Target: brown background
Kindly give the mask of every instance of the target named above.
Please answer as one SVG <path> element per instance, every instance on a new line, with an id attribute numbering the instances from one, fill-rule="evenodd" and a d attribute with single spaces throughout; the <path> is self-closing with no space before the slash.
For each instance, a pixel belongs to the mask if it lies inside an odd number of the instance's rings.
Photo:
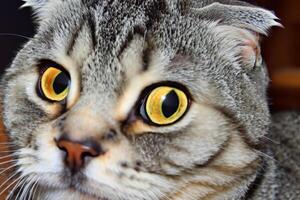
<path id="1" fill-rule="evenodd" d="M 272 81 L 269 92 L 270 100 L 269 100 L 272 111 L 292 109 L 300 109 L 300 38 L 300 1 L 296 0 L 257 0 L 256 4 L 274 11 L 281 20 L 285 28 L 284 29 L 278 28 L 273 29 L 271 36 L 267 39 L 263 39 L 263 53 L 267 63 Z M 21 0 L 11 0 L 4 3 L 2 1 L 0 8 L 0 20 L 1 24 L 0 28 L 0 73 L 8 66 L 11 59 L 22 43 L 26 41 L 24 38 L 15 36 L 8 36 L 1 35 L 1 33 L 18 33 L 28 36 L 32 36 L 34 27 L 30 22 L 30 14 L 29 9 L 18 10 L 17 8 L 22 4 Z M 3 132 L 1 122 L 0 124 L 0 143 L 6 138 L 2 133 Z M 3 145 L 0 145 L 0 157 L 3 153 Z M 4 181 L 0 179 L 0 185 Z M 0 200 L 5 199 L 3 195 Z M 0 168 L 5 167 L 0 164 Z M 0 160 L 1 163 L 5 160 Z M 253 3 L 254 1 L 249 0 Z M 0 188 L 1 193 L 2 188 Z"/>
<path id="2" fill-rule="evenodd" d="M 265 57 L 270 72 L 271 80 L 272 78 L 270 93 L 270 104 L 273 110 L 300 109 L 300 34 L 300 1 L 296 0 L 258 0 L 258 3 L 274 11 L 281 20 L 282 23 L 285 28 L 284 29 L 276 28 L 271 32 L 271 36 L 263 42 L 264 57 Z"/>

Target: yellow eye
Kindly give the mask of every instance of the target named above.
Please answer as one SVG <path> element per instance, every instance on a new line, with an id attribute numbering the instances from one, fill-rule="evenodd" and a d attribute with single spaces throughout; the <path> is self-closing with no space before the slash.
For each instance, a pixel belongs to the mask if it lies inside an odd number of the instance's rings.
<path id="1" fill-rule="evenodd" d="M 166 125 L 171 124 L 175 122 L 181 118 L 185 113 L 188 107 L 188 99 L 185 93 L 182 91 L 176 88 L 167 86 L 160 86 L 153 90 L 148 97 L 145 104 L 145 110 L 147 115 L 151 122 L 152 122 L 159 125 Z"/>
<path id="2" fill-rule="evenodd" d="M 67 74 L 63 71 L 57 68 L 53 67 L 48 67 L 42 75 L 42 76 L 40 80 L 40 89 L 41 89 L 44 96 L 48 99 L 52 101 L 60 101 L 64 100 L 67 96 L 69 92 L 70 78 L 68 74 Z"/>

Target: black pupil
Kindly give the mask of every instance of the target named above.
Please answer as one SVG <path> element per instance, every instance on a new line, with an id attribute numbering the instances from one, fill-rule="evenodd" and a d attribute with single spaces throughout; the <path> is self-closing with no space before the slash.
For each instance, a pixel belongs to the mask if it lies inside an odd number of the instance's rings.
<path id="1" fill-rule="evenodd" d="M 171 117 L 178 109 L 179 105 L 179 98 L 177 94 L 174 90 L 172 90 L 166 95 L 164 100 L 162 104 L 162 109 L 163 115 L 167 118 Z"/>
<path id="2" fill-rule="evenodd" d="M 62 72 L 58 74 L 55 79 L 53 83 L 53 88 L 56 94 L 59 94 L 63 92 L 69 85 L 69 77 L 64 73 Z"/>

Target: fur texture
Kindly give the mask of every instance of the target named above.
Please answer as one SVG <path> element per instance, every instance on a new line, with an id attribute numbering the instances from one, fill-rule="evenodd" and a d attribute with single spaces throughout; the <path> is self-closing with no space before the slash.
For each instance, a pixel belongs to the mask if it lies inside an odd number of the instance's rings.
<path id="1" fill-rule="evenodd" d="M 203 1 L 159 0 L 129 1 L 115 0 L 28 0 L 25 5 L 34 9 L 39 25 L 36 35 L 19 52 L 2 80 L 4 118 L 5 126 L 14 145 L 19 181 L 10 196 L 11 199 L 94 199 L 108 200 L 131 199 L 159 200 L 232 199 L 284 199 L 284 195 L 294 195 L 283 190 L 278 197 L 275 162 L 264 154 L 267 150 L 260 147 L 269 130 L 270 116 L 266 99 L 266 90 L 268 83 L 268 76 L 260 55 L 259 40 L 260 34 L 266 34 L 271 27 L 280 25 L 272 12 L 237 1 Z M 176 82 L 187 88 L 191 96 L 191 105 L 185 116 L 176 123 L 169 126 L 155 126 L 146 123 L 136 115 L 136 107 L 145 88 L 155 83 Z M 65 104 L 44 101 L 36 94 L 39 75 L 39 66 L 46 60 L 50 60 L 64 67 L 71 77 L 71 88 Z M 65 133 L 77 142 L 91 137 L 105 150 L 105 154 L 89 160 L 81 171 L 74 175 L 65 166 L 63 153 L 56 145 L 55 140 Z"/>

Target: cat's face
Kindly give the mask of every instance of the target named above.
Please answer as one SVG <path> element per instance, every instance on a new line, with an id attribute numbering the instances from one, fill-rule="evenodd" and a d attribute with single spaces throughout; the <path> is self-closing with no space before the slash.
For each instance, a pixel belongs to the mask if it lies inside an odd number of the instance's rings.
<path id="1" fill-rule="evenodd" d="M 261 33 L 271 26 L 276 24 L 272 14 L 265 10 L 238 6 L 228 7 L 217 4 L 213 7 L 199 8 L 190 8 L 176 2 L 152 1 L 131 2 L 127 1 L 52 1 L 36 1 L 37 12 L 40 19 L 38 32 L 19 53 L 4 78 L 4 115 L 5 125 L 15 146 L 18 169 L 22 176 L 31 177 L 33 181 L 38 181 L 39 189 L 36 195 L 43 199 L 147 199 L 191 199 L 222 192 L 220 188 L 226 185 L 244 181 L 241 177 L 254 175 L 251 170 L 237 170 L 256 166 L 257 156 L 247 143 L 257 143 L 259 137 L 265 134 L 268 123 L 268 111 L 265 99 L 265 89 L 267 82 L 264 67 L 260 65 L 260 58 L 257 41 L 254 31 Z M 214 9 L 221 9 L 223 13 L 231 13 L 233 21 L 220 22 Z M 247 20 L 255 13 L 259 17 L 267 19 L 252 22 Z M 242 10 L 241 16 L 234 16 L 234 9 Z M 248 25 L 251 31 L 244 29 Z"/>

